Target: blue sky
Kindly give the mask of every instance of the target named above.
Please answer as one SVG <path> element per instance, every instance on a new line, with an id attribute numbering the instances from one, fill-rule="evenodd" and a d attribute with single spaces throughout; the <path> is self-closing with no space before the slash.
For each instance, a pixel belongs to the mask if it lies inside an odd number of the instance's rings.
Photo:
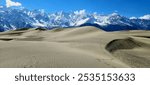
<path id="1" fill-rule="evenodd" d="M 146 14 L 150 14 L 150 0 L 12 0 L 13 2 L 17 2 L 21 3 L 22 6 L 29 9 L 46 9 L 44 10 L 51 13 L 59 11 L 64 11 L 68 12 L 69 11 L 73 11 L 85 9 L 88 12 L 97 12 L 103 14 L 109 14 L 115 12 L 117 12 L 122 15 L 129 17 L 133 16 L 137 17 L 142 16 Z M 4 6 L 6 4 L 5 1 L 6 0 L 0 0 L 0 4 Z M 11 0 L 7 0 L 9 1 Z"/>

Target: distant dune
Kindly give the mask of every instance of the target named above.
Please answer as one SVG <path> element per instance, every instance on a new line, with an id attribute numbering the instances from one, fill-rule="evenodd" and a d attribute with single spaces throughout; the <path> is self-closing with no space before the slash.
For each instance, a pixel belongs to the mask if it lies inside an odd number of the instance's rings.
<path id="1" fill-rule="evenodd" d="M 0 67 L 17 68 L 66 68 L 64 67 L 71 68 L 124 68 L 139 67 L 141 68 L 146 67 L 150 67 L 150 31 L 144 31 L 140 30 L 128 31 L 106 32 L 95 27 L 87 26 L 83 26 L 85 27 L 71 28 L 65 28 L 67 29 L 59 28 L 51 30 L 39 29 L 30 29 L 13 31 L 1 32 L 0 35 Z"/>

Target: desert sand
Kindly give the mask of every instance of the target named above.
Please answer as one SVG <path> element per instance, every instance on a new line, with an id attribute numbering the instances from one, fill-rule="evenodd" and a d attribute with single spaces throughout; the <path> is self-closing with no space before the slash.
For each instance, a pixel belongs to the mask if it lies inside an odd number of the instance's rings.
<path id="1" fill-rule="evenodd" d="M 0 35 L 0 67 L 3 68 L 133 68 L 140 67 L 138 68 L 150 67 L 150 31 L 134 30 L 136 31 L 124 31 L 110 32 L 106 32 L 95 27 L 87 26 L 86 27 L 70 28 L 63 29 L 61 28 L 50 30 L 42 30 L 30 29 L 26 30 L 14 31 L 1 32 Z"/>

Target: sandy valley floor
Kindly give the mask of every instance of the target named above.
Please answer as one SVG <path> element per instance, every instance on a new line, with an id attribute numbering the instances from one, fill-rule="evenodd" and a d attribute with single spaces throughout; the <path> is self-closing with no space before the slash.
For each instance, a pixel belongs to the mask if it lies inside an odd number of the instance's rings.
<path id="1" fill-rule="evenodd" d="M 59 29 L 49 30 L 45 31 L 32 29 L 21 31 L 12 31 L 4 32 L 0 33 L 0 67 L 23 68 L 50 68 L 54 67 L 55 68 L 59 67 L 64 68 L 64 67 L 71 68 L 81 67 L 86 68 L 111 68 L 109 67 L 115 68 L 138 67 L 150 67 L 150 31 L 130 31 L 106 32 L 97 28 L 93 27 L 81 27 L 74 29 L 76 28 Z"/>

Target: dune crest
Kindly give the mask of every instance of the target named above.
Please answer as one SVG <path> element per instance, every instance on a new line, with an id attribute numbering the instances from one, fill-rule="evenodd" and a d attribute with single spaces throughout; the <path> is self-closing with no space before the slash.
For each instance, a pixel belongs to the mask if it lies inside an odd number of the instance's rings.
<path id="1" fill-rule="evenodd" d="M 143 43 L 136 41 L 132 38 L 127 38 L 125 39 L 118 39 L 111 41 L 108 45 L 107 43 L 106 49 L 110 52 L 114 52 L 118 50 L 120 50 L 123 49 L 121 50 L 126 49 L 132 49 L 136 48 L 141 47 Z"/>
<path id="2" fill-rule="evenodd" d="M 150 42 L 149 44 L 143 41 L 142 42 L 140 37 L 140 41 L 136 40 L 136 38 L 126 38 L 124 39 L 117 39 L 112 41 L 108 44 L 107 44 L 106 48 L 110 53 L 123 62 L 131 66 L 132 67 L 150 67 L 150 57 L 146 55 L 149 55 L 150 53 L 149 54 L 150 46 Z"/>

